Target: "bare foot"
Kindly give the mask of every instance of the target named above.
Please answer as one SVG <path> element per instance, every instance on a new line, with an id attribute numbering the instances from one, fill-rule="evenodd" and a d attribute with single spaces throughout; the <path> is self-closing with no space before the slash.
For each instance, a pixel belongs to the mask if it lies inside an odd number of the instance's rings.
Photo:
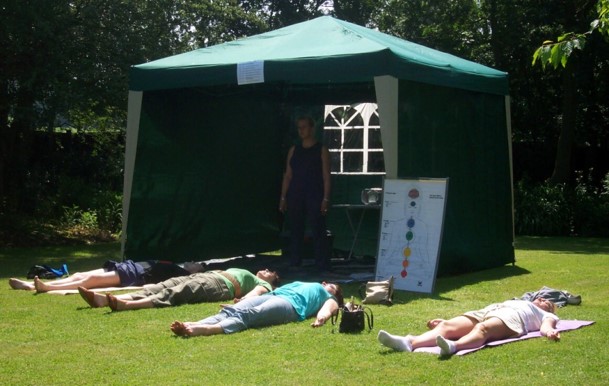
<path id="1" fill-rule="evenodd" d="M 33 283 L 21 280 L 14 278 L 10 278 L 9 280 L 9 284 L 12 289 L 19 290 L 34 290 L 36 289 Z"/>
<path id="2" fill-rule="evenodd" d="M 108 305 L 107 299 L 105 295 L 99 294 L 92 291 L 81 286 L 79 286 L 78 289 L 79 293 L 84 300 L 93 308 L 103 307 Z"/>
<path id="3" fill-rule="evenodd" d="M 185 322 L 175 321 L 171 324 L 170 328 L 176 335 L 181 336 L 206 336 L 224 333 L 221 327 L 217 325 L 207 325 L 201 324 L 197 322 Z"/>
<path id="4" fill-rule="evenodd" d="M 184 323 L 180 321 L 174 321 L 170 326 L 171 331 L 176 335 L 179 336 L 188 336 L 186 328 L 185 323 Z"/>
<path id="5" fill-rule="evenodd" d="M 35 276 L 34 279 L 34 285 L 37 292 L 38 293 L 43 293 L 48 291 L 48 286 L 37 277 L 39 276 Z"/>
<path id="6" fill-rule="evenodd" d="M 106 298 L 105 294 L 102 294 L 95 292 L 92 291 L 94 295 L 94 302 L 97 306 L 98 307 L 104 307 L 108 306 L 107 297 Z"/>
<path id="7" fill-rule="evenodd" d="M 428 321 L 427 324 L 428 329 L 430 329 L 430 330 L 434 328 L 440 323 L 444 321 L 444 319 L 435 319 Z"/>
<path id="8" fill-rule="evenodd" d="M 189 336 L 208 336 L 213 335 L 220 334 L 224 333 L 223 329 L 218 325 L 216 324 L 214 325 L 202 324 L 195 322 L 186 322 L 185 325 L 186 330 Z"/>
<path id="9" fill-rule="evenodd" d="M 115 296 L 110 293 L 106 293 L 106 298 L 108 306 L 110 307 L 112 311 L 121 311 L 121 309 L 119 306 L 119 299 L 115 298 L 117 297 Z"/>

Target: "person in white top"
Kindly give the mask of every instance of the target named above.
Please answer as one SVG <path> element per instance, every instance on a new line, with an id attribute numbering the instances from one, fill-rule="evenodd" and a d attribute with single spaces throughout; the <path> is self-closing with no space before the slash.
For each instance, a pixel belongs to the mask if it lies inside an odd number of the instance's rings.
<path id="1" fill-rule="evenodd" d="M 533 301 L 513 300 L 492 304 L 480 310 L 467 312 L 461 315 L 448 320 L 436 319 L 430 321 L 426 324 L 430 330 L 418 336 L 411 335 L 401 336 L 393 335 L 383 330 L 379 330 L 378 339 L 380 343 L 397 351 L 411 351 L 420 347 L 440 346 L 442 356 L 451 355 L 460 350 L 478 347 L 487 342 L 515 337 L 534 331 L 538 331 L 549 339 L 557 342 L 560 338 L 560 333 L 555 329 L 559 318 L 555 315 L 556 305 L 548 299 L 538 298 Z"/>

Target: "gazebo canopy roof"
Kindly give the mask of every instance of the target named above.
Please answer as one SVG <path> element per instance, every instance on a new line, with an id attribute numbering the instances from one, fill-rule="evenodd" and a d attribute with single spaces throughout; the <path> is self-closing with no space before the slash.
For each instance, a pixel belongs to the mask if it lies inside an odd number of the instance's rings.
<path id="1" fill-rule="evenodd" d="M 265 33 L 161 59 L 132 67 L 130 77 L 130 90 L 137 91 L 198 87 L 227 84 L 237 84 L 237 65 L 258 62 L 263 68 L 264 82 L 281 82 L 297 84 L 317 84 L 371 82 L 375 76 L 390 75 L 399 78 L 442 86 L 503 95 L 508 95 L 508 78 L 507 73 L 370 29 L 327 16 L 318 18 Z"/>

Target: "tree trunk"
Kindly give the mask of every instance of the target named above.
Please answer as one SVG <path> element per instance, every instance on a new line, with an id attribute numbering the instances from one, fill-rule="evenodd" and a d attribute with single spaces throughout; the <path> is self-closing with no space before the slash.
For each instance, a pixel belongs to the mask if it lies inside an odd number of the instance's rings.
<path id="1" fill-rule="evenodd" d="M 0 83 L 0 198 L 6 195 L 8 189 L 7 174 L 7 164 L 12 157 L 14 145 L 14 133 L 9 125 L 9 108 L 8 85 L 4 78 Z"/>
<path id="2" fill-rule="evenodd" d="M 563 86 L 562 113 L 562 123 L 558 140 L 553 173 L 549 180 L 552 183 L 568 183 L 571 175 L 571 158 L 575 132 L 577 113 L 577 103 L 576 92 L 577 88 L 575 76 L 574 63 L 570 62 L 563 71 L 562 76 Z"/>
<path id="3" fill-rule="evenodd" d="M 7 134 L 2 139 L 3 150 L 6 150 L 6 155 L 3 155 L 2 166 L 1 166 L 3 174 L 1 183 L 4 195 L 16 198 L 17 205 L 20 206 L 21 198 L 30 156 L 31 150 L 34 115 L 33 107 L 35 102 L 34 95 L 30 90 L 24 89 L 19 91 L 15 100 L 11 123 L 3 127 L 3 134 Z"/>

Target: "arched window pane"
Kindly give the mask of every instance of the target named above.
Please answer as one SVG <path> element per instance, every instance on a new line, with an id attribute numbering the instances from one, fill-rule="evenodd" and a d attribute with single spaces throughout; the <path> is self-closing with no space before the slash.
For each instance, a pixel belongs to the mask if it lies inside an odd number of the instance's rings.
<path id="1" fill-rule="evenodd" d="M 383 151 L 378 114 L 376 104 L 370 103 L 361 103 L 352 105 L 327 105 L 325 109 L 324 126 L 324 142 L 330 151 L 331 155 L 331 173 L 366 174 L 384 174 Z"/>
<path id="2" fill-rule="evenodd" d="M 363 136 L 364 132 L 363 129 L 351 129 L 349 130 L 345 130 L 345 137 L 343 145 L 343 149 L 358 149 L 363 150 Z"/>
<path id="3" fill-rule="evenodd" d="M 325 130 L 324 131 L 324 140 L 323 138 L 324 143 L 328 148 L 329 149 L 341 149 L 342 140 L 341 139 L 341 130 L 327 129 Z"/>
<path id="4" fill-rule="evenodd" d="M 381 134 L 381 133 L 380 129 L 373 129 L 369 128 L 368 131 L 368 149 L 382 149 Z"/>
<path id="5" fill-rule="evenodd" d="M 369 125 L 372 126 L 379 126 L 380 128 L 380 123 L 379 118 L 377 113 L 373 114 L 372 114 L 369 121 Z"/>
<path id="6" fill-rule="evenodd" d="M 368 155 L 368 172 L 383 172 L 385 171 L 384 160 L 383 152 L 369 152 Z"/>
<path id="7" fill-rule="evenodd" d="M 363 153 L 357 152 L 358 153 L 352 152 L 343 153 L 343 172 L 349 173 L 358 172 L 362 172 L 363 164 Z"/>

